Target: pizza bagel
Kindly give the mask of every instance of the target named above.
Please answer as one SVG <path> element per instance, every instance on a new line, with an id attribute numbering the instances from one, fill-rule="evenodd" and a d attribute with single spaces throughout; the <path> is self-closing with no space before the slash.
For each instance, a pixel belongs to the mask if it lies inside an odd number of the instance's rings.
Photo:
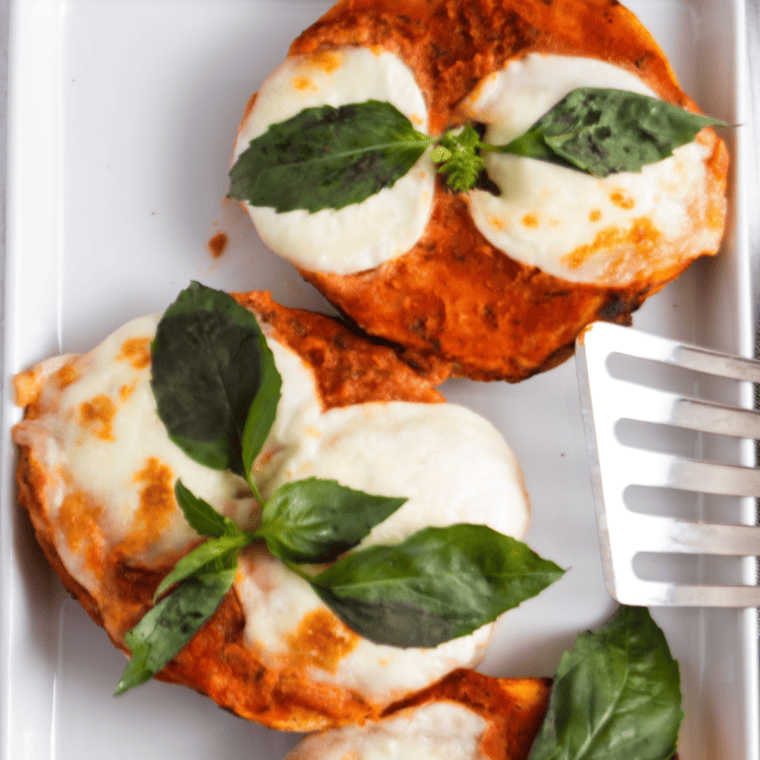
<path id="1" fill-rule="evenodd" d="M 178 506 L 177 480 L 242 530 L 253 530 L 261 519 L 261 508 L 244 478 L 229 469 L 213 469 L 190 458 L 170 437 L 158 414 L 151 379 L 160 313 L 130 321 L 88 354 L 54 357 L 15 377 L 16 401 L 26 411 L 12 433 L 19 450 L 17 477 L 19 501 L 28 512 L 41 547 L 64 584 L 119 648 L 130 654 L 129 634 L 151 609 L 158 586 L 175 564 L 204 542 Z M 327 317 L 277 305 L 266 292 L 235 294 L 236 302 L 255 314 L 283 383 L 273 425 L 251 469 L 265 500 L 282 485 L 304 478 L 331 478 L 348 488 L 407 500 L 364 539 L 364 544 L 394 544 L 424 527 L 477 523 L 519 539 L 528 528 L 529 506 L 518 465 L 503 438 L 489 422 L 462 407 L 446 403 L 440 393 L 387 348 L 370 344 Z M 323 603 L 307 583 L 257 541 L 241 550 L 233 582 L 213 614 L 181 650 L 155 674 L 158 679 L 192 687 L 235 713 L 273 728 L 306 731 L 377 717 L 392 703 L 435 682 L 456 668 L 476 666 L 484 654 L 493 629 L 493 622 L 433 647 L 399 647 L 368 640 L 351 629 Z"/>
<path id="2" fill-rule="evenodd" d="M 669 156 L 635 171 L 616 171 L 603 178 L 534 158 L 488 151 L 477 183 L 466 192 L 453 192 L 426 150 L 403 177 L 362 201 L 339 208 L 281 210 L 242 199 L 262 240 L 276 253 L 291 261 L 301 274 L 370 337 L 390 342 L 406 362 L 435 383 L 454 376 L 515 382 L 559 364 L 573 354 L 575 337 L 590 321 L 605 320 L 626 324 L 645 300 L 683 272 L 696 258 L 718 252 L 726 218 L 727 149 L 713 129 L 707 126 Z M 434 137 L 470 124 L 494 146 L 511 142 L 577 87 L 622 90 L 669 103 L 694 114 L 700 109 L 681 89 L 664 54 L 634 15 L 614 0 L 342 0 L 292 42 L 286 61 L 267 79 L 245 109 L 233 154 L 233 167 L 255 138 L 305 109 L 377 101 L 391 103 L 421 133 Z"/>

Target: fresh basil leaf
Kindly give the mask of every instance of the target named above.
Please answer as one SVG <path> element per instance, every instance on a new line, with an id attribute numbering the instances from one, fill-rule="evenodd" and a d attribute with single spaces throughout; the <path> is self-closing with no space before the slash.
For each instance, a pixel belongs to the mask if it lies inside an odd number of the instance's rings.
<path id="1" fill-rule="evenodd" d="M 526 134 L 499 148 L 500 151 L 550 161 L 600 177 L 621 171 L 639 172 L 643 166 L 659 161 L 671 155 L 674 149 L 693 141 L 699 131 L 706 126 L 728 126 L 720 120 L 685 110 L 670 103 L 636 93 L 620 90 L 588 87 L 573 90 L 532 126 Z"/>
<path id="2" fill-rule="evenodd" d="M 672 657 L 663 633 L 654 622 L 646 608 L 621 606 L 607 624 L 595 632 L 585 632 L 578 636 L 575 650 L 563 655 L 552 688 L 547 715 L 531 750 L 530 760 L 664 760 L 675 755 L 679 726 L 683 717 L 678 663 Z"/>
<path id="3" fill-rule="evenodd" d="M 451 639 L 468 634 L 541 591 L 559 578 L 565 572 L 552 562 L 541 558 L 524 544 L 482 525 L 459 524 L 442 528 L 426 528 L 410 536 L 397 546 L 372 546 L 346 555 L 313 579 L 314 591 L 357 633 L 375 642 L 404 647 L 432 647 Z"/>
<path id="4" fill-rule="evenodd" d="M 300 563 L 320 563 L 334 560 L 341 554 L 357 545 L 372 529 L 398 509 L 407 499 L 372 495 L 342 486 L 334 480 L 311 478 L 285 484 L 276 490 L 263 508 L 261 525 L 255 536 L 264 538 L 274 554 L 285 561 Z"/>
<path id="5" fill-rule="evenodd" d="M 219 572 L 205 573 L 188 579 L 172 593 L 156 604 L 125 637 L 125 643 L 131 650 L 132 656 L 121 677 L 115 693 L 119 695 L 145 682 L 164 667 L 187 643 L 216 610 L 234 581 L 236 570 L 234 566 Z"/>
<path id="6" fill-rule="evenodd" d="M 241 443 L 250 410 L 261 388 L 263 375 L 261 348 L 261 332 L 255 317 L 227 294 L 193 282 L 166 311 L 159 324 L 153 346 L 151 383 L 160 416 L 171 439 L 196 461 L 215 469 L 230 469 L 247 478 Z"/>
<path id="7" fill-rule="evenodd" d="M 440 139 L 437 147 L 431 151 L 431 156 L 435 162 L 441 162 L 438 171 L 446 176 L 448 186 L 455 192 L 465 192 L 473 187 L 480 172 L 485 166 L 484 160 L 478 152 L 481 145 L 480 137 L 478 133 L 470 124 L 460 130 L 451 130 L 445 133 Z"/>
<path id="8" fill-rule="evenodd" d="M 182 557 L 159 585 L 154 595 L 154 600 L 159 598 L 171 587 L 192 577 L 208 572 L 214 572 L 231 567 L 236 567 L 238 552 L 254 540 L 253 535 L 241 532 L 236 535 L 223 535 L 217 538 L 210 538 Z"/>
<path id="9" fill-rule="evenodd" d="M 410 120 L 390 103 L 374 100 L 334 107 L 328 105 L 305 109 L 289 119 L 269 126 L 266 132 L 253 140 L 232 166 L 230 196 L 257 206 L 271 207 L 280 213 L 302 208 L 312 213 L 327 208 L 338 209 L 362 201 L 386 187 L 390 187 L 411 168 L 431 143 L 431 138 L 415 130 Z"/>
<path id="10" fill-rule="evenodd" d="M 200 534 L 215 537 L 219 537 L 223 535 L 235 535 L 240 533 L 236 523 L 218 512 L 204 500 L 196 496 L 182 484 L 180 479 L 175 484 L 175 497 L 184 514 L 185 518 L 193 529 Z"/>
<path id="11" fill-rule="evenodd" d="M 432 647 L 458 637 L 456 622 L 425 609 L 423 604 L 401 601 L 367 600 L 359 598 L 339 596 L 327 588 L 312 584 L 315 591 L 320 598 L 347 626 L 357 633 L 377 643 L 403 648 L 412 647 Z"/>
<path id="12" fill-rule="evenodd" d="M 242 455 L 244 469 L 257 498 L 261 503 L 261 498 L 254 484 L 252 468 L 255 459 L 259 454 L 274 423 L 278 405 L 281 395 L 282 379 L 276 367 L 273 354 L 261 332 L 259 338 L 260 386 L 247 415 L 242 436 Z"/>

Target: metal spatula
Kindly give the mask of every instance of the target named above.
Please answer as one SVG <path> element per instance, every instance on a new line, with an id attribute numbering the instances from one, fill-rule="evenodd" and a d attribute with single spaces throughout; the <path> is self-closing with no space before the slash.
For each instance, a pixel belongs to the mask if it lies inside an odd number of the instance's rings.
<path id="1" fill-rule="evenodd" d="M 734 497 L 760 497 L 760 470 L 740 463 L 708 461 L 724 441 L 735 451 L 748 451 L 736 438 L 760 439 L 760 413 L 692 396 L 682 389 L 717 391 L 735 399 L 739 380 L 760 383 L 760 363 L 678 343 L 613 324 L 595 322 L 577 340 L 577 368 L 606 585 L 610 594 L 621 603 L 646 606 L 661 605 L 737 607 L 760 606 L 760 587 L 754 584 L 754 562 L 735 560 L 741 570 L 721 575 L 717 582 L 705 577 L 719 557 L 752 557 L 760 555 L 760 528 L 748 524 L 748 511 L 733 524 L 710 520 L 710 504 L 730 496 L 732 504 L 754 504 Z M 683 553 L 695 555 L 689 562 L 705 565 L 697 570 L 697 582 L 686 582 L 676 577 L 653 578 L 636 568 L 637 558 L 668 557 L 677 559 Z M 680 494 L 697 505 L 693 514 L 668 514 L 668 500 Z M 675 453 L 661 450 L 670 439 L 688 439 L 697 456 L 684 455 L 682 444 Z M 648 509 L 630 508 L 637 489 L 649 493 Z M 647 448 L 646 435 L 659 440 Z M 733 387 L 732 393 L 724 393 L 726 385 Z M 667 577 L 668 560 L 662 560 Z"/>

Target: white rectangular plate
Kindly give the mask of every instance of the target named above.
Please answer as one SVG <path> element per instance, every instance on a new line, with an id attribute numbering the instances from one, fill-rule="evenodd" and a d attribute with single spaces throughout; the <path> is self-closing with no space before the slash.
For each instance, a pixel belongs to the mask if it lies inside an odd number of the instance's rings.
<path id="1" fill-rule="evenodd" d="M 130 317 L 163 309 L 192 278 L 225 290 L 269 289 L 282 304 L 330 310 L 319 296 L 265 249 L 234 203 L 225 200 L 228 161 L 246 99 L 284 56 L 290 41 L 328 7 L 324 0 L 18 0 L 12 5 L 10 105 L 7 312 L 2 510 L 0 516 L 0 730 L 2 760 L 136 757 L 147 760 L 171 757 L 268 760 L 281 758 L 299 737 L 270 731 L 228 715 L 189 690 L 153 682 L 118 699 L 111 697 L 125 660 L 80 608 L 66 596 L 38 550 L 26 518 L 16 510 L 8 428 L 20 415 L 10 402 L 9 380 L 14 373 L 56 353 L 87 350 Z M 445 395 L 486 415 L 504 432 L 522 462 L 535 514 L 528 541 L 537 551 L 570 569 L 562 581 L 502 619 L 482 671 L 501 676 L 552 675 L 563 651 L 573 646 L 577 631 L 600 625 L 615 608 L 603 585 L 573 361 L 516 386 L 453 381 L 443 385 Z M 755 611 L 654 610 L 681 665 L 686 714 L 680 745 L 681 757 L 758 760 L 757 639 Z M 752 344 L 748 249 L 742 207 L 741 128 L 731 145 L 734 156 L 731 229 L 721 258 L 701 262 L 648 303 L 635 319 L 639 327 L 693 342 L 748 354 Z M 663 46 L 685 88 L 706 111 L 733 124 L 743 123 L 743 11 L 739 0 L 633 0 L 630 5 Z M 219 231 L 231 239 L 221 258 L 212 258 L 207 243 Z M 751 505 L 742 504 L 742 519 L 751 520 Z"/>

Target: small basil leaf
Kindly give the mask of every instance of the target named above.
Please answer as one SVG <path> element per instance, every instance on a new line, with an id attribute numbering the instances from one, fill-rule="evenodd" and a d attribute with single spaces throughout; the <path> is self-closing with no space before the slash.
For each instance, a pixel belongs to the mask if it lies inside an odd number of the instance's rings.
<path id="1" fill-rule="evenodd" d="M 182 484 L 180 479 L 175 484 L 175 497 L 184 514 L 185 518 L 193 529 L 200 534 L 214 537 L 218 537 L 225 534 L 232 535 L 241 534 L 234 522 L 218 512 L 204 500 L 196 496 Z"/>
<path id="2" fill-rule="evenodd" d="M 247 416 L 242 435 L 242 455 L 244 469 L 251 484 L 253 486 L 253 477 L 252 470 L 254 461 L 260 452 L 274 423 L 278 405 L 281 395 L 282 379 L 276 367 L 273 354 L 266 341 L 263 334 L 259 334 L 260 385 Z M 260 496 L 254 487 L 257 498 L 261 501 Z"/>
<path id="3" fill-rule="evenodd" d="M 551 693 L 547 715 L 531 750 L 530 760 L 623 760 L 662 760 L 674 756 L 681 721 L 683 717 L 678 663 L 672 657 L 664 636 L 645 608 L 621 606 L 606 625 L 595 632 L 586 632 L 578 635 L 575 650 L 564 655 L 560 663 Z"/>
<path id="4" fill-rule="evenodd" d="M 671 155 L 674 149 L 693 141 L 699 131 L 706 126 L 727 126 L 723 121 L 685 110 L 668 102 L 627 91 L 601 88 L 579 88 L 570 92 L 528 130 L 526 134 L 498 149 L 505 152 L 551 161 L 601 177 L 620 171 L 640 171 L 643 166 L 659 161 Z"/>
<path id="5" fill-rule="evenodd" d="M 432 160 L 442 162 L 437 171 L 446 175 L 448 186 L 455 192 L 466 192 L 474 185 L 480 172 L 484 167 L 484 160 L 477 151 L 481 144 L 479 133 L 469 124 L 460 130 L 451 130 L 442 136 L 437 147 L 431 154 Z"/>
<path id="6" fill-rule="evenodd" d="M 125 643 L 132 652 L 132 656 L 123 673 L 115 693 L 119 695 L 145 682 L 164 667 L 187 643 L 216 610 L 234 581 L 236 569 L 232 567 L 220 572 L 202 574 L 191 578 L 149 610 L 139 623 L 126 634 Z"/>
<path id="7" fill-rule="evenodd" d="M 260 342 L 261 332 L 255 317 L 228 295 L 193 282 L 166 311 L 159 324 L 153 346 L 151 382 L 159 414 L 171 439 L 196 461 L 215 469 L 230 469 L 247 478 L 243 462 L 241 441 L 250 408 L 260 389 L 262 377 Z"/>
<path id="8" fill-rule="evenodd" d="M 386 187 L 390 187 L 411 168 L 431 143 L 431 138 L 414 130 L 410 120 L 390 103 L 374 100 L 335 107 L 327 105 L 305 109 L 287 120 L 269 126 L 266 132 L 253 140 L 232 166 L 230 196 L 257 206 L 271 207 L 280 212 L 302 209 L 313 212 L 327 208 L 338 209 L 362 201 Z"/>
<path id="9" fill-rule="evenodd" d="M 238 551 L 253 541 L 252 535 L 239 531 L 236 535 L 225 535 L 215 538 L 210 538 L 205 542 L 183 556 L 159 585 L 154 595 L 154 600 L 159 598 L 174 585 L 205 572 L 212 572 L 232 567 L 236 567 Z"/>
<path id="10" fill-rule="evenodd" d="M 285 561 L 300 563 L 320 563 L 334 560 L 341 554 L 357 545 L 372 529 L 398 509 L 407 499 L 372 495 L 345 487 L 333 480 L 311 478 L 286 484 L 277 489 L 265 505 L 262 512 L 262 524 L 256 535 L 265 538 L 271 551 Z"/>
<path id="11" fill-rule="evenodd" d="M 442 528 L 426 528 L 410 536 L 397 546 L 373 546 L 346 555 L 313 579 L 313 587 L 327 605 L 336 597 L 342 604 L 332 608 L 342 618 L 347 606 L 358 603 L 358 614 L 344 617 L 345 622 L 363 636 L 376 642 L 408 647 L 432 647 L 452 638 L 468 634 L 541 591 L 559 578 L 564 573 L 555 563 L 541 558 L 524 544 L 482 525 L 460 524 Z M 409 622 L 402 625 L 397 622 L 404 615 Z"/>

